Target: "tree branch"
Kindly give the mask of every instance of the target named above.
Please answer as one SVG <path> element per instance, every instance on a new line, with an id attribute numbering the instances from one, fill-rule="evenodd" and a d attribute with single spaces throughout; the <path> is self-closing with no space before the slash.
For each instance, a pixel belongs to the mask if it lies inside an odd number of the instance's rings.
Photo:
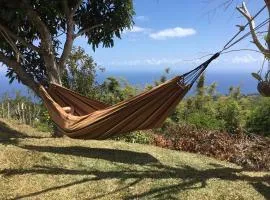
<path id="1" fill-rule="evenodd" d="M 103 26 L 103 24 L 97 24 L 99 25 L 95 25 L 91 27 L 84 29 L 83 29 L 79 31 L 77 31 L 79 32 L 74 35 L 75 38 L 80 36 L 87 32 L 99 27 Z"/>
<path id="2" fill-rule="evenodd" d="M 40 34 L 41 38 L 42 46 L 45 47 L 45 51 L 50 55 L 53 55 L 52 48 L 52 42 L 51 35 L 47 27 L 41 19 L 39 15 L 33 10 L 27 6 L 26 9 L 26 13 L 28 17 L 29 21 L 31 21 L 33 25 L 37 27 L 37 29 Z"/>
<path id="3" fill-rule="evenodd" d="M 65 42 L 63 51 L 61 57 L 60 56 L 59 66 L 61 70 L 61 72 L 64 68 L 65 63 L 68 57 L 69 56 L 72 49 L 74 38 L 75 40 L 74 33 L 74 22 L 73 18 L 76 12 L 76 11 L 79 7 L 82 2 L 82 0 L 79 0 L 75 6 L 74 8 L 69 11 L 68 8 L 67 1 L 63 2 L 63 4 L 67 19 L 67 27 L 66 40 Z"/>
<path id="4" fill-rule="evenodd" d="M 33 77 L 32 77 L 28 74 L 26 72 L 16 60 L 14 60 L 5 56 L 4 54 L 0 52 L 0 62 L 1 62 L 7 66 L 13 69 L 20 78 L 21 82 L 25 85 L 32 89 L 37 95 L 39 95 L 38 84 L 34 81 Z"/>
<path id="5" fill-rule="evenodd" d="M 12 32 L 6 27 L 0 24 L 0 29 L 1 29 L 5 32 L 12 38 L 15 40 L 17 40 L 25 46 L 35 51 L 40 53 L 40 49 L 36 46 L 30 43 L 29 43 L 22 38 L 18 36 Z"/>
<path id="6" fill-rule="evenodd" d="M 269 50 L 268 50 L 265 48 L 264 47 L 260 42 L 255 32 L 255 23 L 245 4 L 244 2 L 243 2 L 241 7 L 237 7 L 237 9 L 247 20 L 249 24 L 250 31 L 252 36 L 253 42 L 262 53 L 266 55 L 269 55 Z"/>
<path id="7" fill-rule="evenodd" d="M 20 6 L 20 7 L 25 9 L 28 19 L 37 29 L 40 35 L 42 50 L 42 55 L 44 59 L 46 68 L 49 73 L 48 72 L 50 82 L 61 84 L 61 75 L 58 66 L 57 66 L 54 54 L 53 42 L 51 36 L 51 34 L 47 27 L 47 26 L 41 19 L 38 13 L 29 5 L 29 1 L 27 0 L 22 0 Z"/>

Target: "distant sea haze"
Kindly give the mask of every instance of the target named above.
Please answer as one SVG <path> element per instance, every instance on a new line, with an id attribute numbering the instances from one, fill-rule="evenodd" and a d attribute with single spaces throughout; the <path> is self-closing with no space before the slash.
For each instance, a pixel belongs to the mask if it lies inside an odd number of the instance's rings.
<path id="1" fill-rule="evenodd" d="M 227 94 L 230 86 L 236 87 L 240 86 L 242 94 L 252 94 L 257 93 L 257 81 L 251 76 L 249 72 L 233 72 L 235 73 L 227 72 L 220 73 L 218 72 L 206 72 L 206 85 L 210 85 L 211 83 L 216 82 L 217 84 L 217 89 L 218 93 L 223 94 Z M 108 77 L 113 76 L 117 78 L 125 79 L 129 83 L 137 86 L 143 88 L 147 84 L 153 84 L 155 80 L 159 80 L 160 77 L 164 74 L 162 70 L 160 71 L 149 71 L 145 72 L 135 71 L 111 71 L 99 72 L 97 76 L 97 82 L 101 83 Z M 20 84 L 15 81 L 10 85 L 6 77 L 2 76 L 0 79 L 0 92 L 1 96 L 4 92 L 8 92 L 12 96 L 14 95 L 16 90 L 21 90 L 22 94 L 28 95 L 27 88 Z M 169 74 L 167 78 L 171 78 L 177 75 L 181 75 L 175 72 Z"/>

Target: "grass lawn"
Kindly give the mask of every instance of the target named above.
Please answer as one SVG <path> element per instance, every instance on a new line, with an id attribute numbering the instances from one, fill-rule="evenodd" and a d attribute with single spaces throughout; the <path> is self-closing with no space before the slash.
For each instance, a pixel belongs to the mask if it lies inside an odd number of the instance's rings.
<path id="1" fill-rule="evenodd" d="M 67 138 L 49 138 L 49 133 L 41 133 L 27 126 L 4 120 L 0 120 L 0 199 L 107 199 L 197 199 L 270 199 L 270 173 L 260 172 L 244 171 L 241 167 L 197 154 L 168 150 L 152 146 L 126 143 L 109 140 L 103 141 L 90 140 L 86 141 Z"/>

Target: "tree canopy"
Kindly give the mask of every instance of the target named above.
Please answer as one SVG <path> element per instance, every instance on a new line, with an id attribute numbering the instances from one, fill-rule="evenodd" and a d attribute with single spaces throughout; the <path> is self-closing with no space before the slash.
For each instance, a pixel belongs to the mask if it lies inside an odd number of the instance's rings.
<path id="1" fill-rule="evenodd" d="M 61 76 L 66 69 L 65 65 L 68 57 L 72 49 L 73 41 L 78 37 L 85 36 L 89 45 L 95 50 L 98 46 L 109 47 L 113 46 L 115 37 L 121 38 L 121 34 L 123 30 L 130 28 L 133 24 L 132 16 L 134 15 L 132 0 L 65 0 L 61 1 L 55 0 L 48 1 L 44 0 L 1 0 L 0 5 L 0 62 L 4 64 L 8 67 L 7 75 L 12 83 L 13 79 L 17 79 L 38 93 L 37 83 L 45 84 L 49 82 L 61 83 Z"/>

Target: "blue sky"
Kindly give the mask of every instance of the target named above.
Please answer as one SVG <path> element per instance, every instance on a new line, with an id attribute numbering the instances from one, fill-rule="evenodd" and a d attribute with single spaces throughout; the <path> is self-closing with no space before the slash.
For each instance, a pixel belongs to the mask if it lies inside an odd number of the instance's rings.
<path id="1" fill-rule="evenodd" d="M 110 71 L 145 71 L 160 70 L 169 67 L 176 70 L 185 71 L 204 60 L 197 60 L 195 59 L 209 53 L 213 53 L 220 50 L 223 46 L 238 29 L 235 25 L 240 24 L 245 24 L 246 20 L 236 11 L 235 6 L 240 5 L 240 1 L 235 0 L 233 4 L 225 11 L 223 6 L 219 7 L 223 0 L 206 1 L 204 0 L 192 0 L 188 1 L 180 0 L 135 0 L 134 3 L 136 14 L 134 17 L 135 24 L 132 30 L 125 32 L 121 40 L 116 39 L 114 48 L 109 49 L 99 48 L 94 53 L 83 37 L 79 39 L 74 44 L 84 47 L 97 63 L 103 66 Z M 220 57 L 209 70 L 214 72 L 228 72 L 257 71 L 262 63 L 263 57 L 259 54 L 246 51 L 241 52 L 231 53 Z M 264 5 L 264 0 L 257 0 L 255 1 L 248 1 L 247 5 L 251 13 L 254 13 Z M 250 42 L 251 38 L 247 38 L 232 49 L 247 48 L 251 48 L 256 49 L 254 45 Z M 266 18 L 266 11 L 259 16 L 257 23 Z M 194 61 L 184 61 L 190 59 Z"/>
<path id="2" fill-rule="evenodd" d="M 75 46 L 82 46 L 88 54 L 92 56 L 97 64 L 106 68 L 107 75 L 114 74 L 121 74 L 124 76 L 128 73 L 136 72 L 136 76 L 147 73 L 162 72 L 165 68 L 170 67 L 173 74 L 179 74 L 184 73 L 203 62 L 206 58 L 201 60 L 195 59 L 207 54 L 219 51 L 228 40 L 238 31 L 237 24 L 245 25 L 246 21 L 236 10 L 234 6 L 242 4 L 240 0 L 235 0 L 231 6 L 225 10 L 221 3 L 227 0 L 134 0 L 134 5 L 136 14 L 134 17 L 135 24 L 132 30 L 126 30 L 122 35 L 122 39 L 115 39 L 115 46 L 112 48 L 98 48 L 94 53 L 91 47 L 87 43 L 84 37 L 78 38 L 75 42 Z M 261 54 L 247 51 L 235 52 L 220 56 L 208 69 L 208 73 L 217 73 L 222 76 L 227 87 L 232 84 L 244 85 L 252 80 L 250 73 L 258 71 L 262 64 L 263 58 Z M 258 0 L 254 1 L 248 0 L 247 6 L 253 16 L 264 4 L 264 0 Z M 256 49 L 249 36 L 231 49 L 236 49 L 247 48 Z M 242 82 L 237 82 L 230 80 L 232 75 L 242 74 Z M 266 10 L 256 20 L 257 24 L 268 17 Z M 5 68 L 0 67 L 0 77 L 5 73 Z M 253 89 L 248 91 L 256 91 L 256 83 L 253 79 Z M 4 78 L 0 78 L 3 83 L 8 81 Z M 210 80 L 219 82 L 219 78 Z"/>

